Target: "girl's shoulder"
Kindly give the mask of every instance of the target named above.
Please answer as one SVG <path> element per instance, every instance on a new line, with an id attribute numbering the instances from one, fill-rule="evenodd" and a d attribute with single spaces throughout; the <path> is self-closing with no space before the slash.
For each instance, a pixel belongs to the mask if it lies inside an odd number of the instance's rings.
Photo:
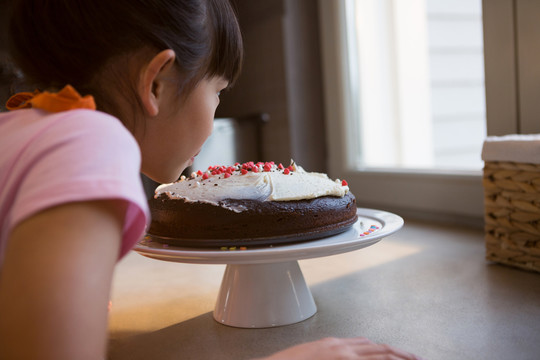
<path id="1" fill-rule="evenodd" d="M 24 109 L 0 114 L 0 132 L 5 141 L 20 145 L 28 141 L 45 144 L 46 143 L 53 144 L 60 141 L 78 140 L 84 142 L 97 142 L 103 145 L 107 142 L 135 143 L 135 139 L 126 127 L 116 117 L 100 111 L 81 109 L 77 109 L 55 113 L 51 113 L 37 109 Z"/>
<path id="2" fill-rule="evenodd" d="M 8 167 L 15 161 L 28 164 L 50 164 L 51 168 L 62 166 L 77 168 L 84 166 L 94 169 L 97 163 L 104 168 L 115 167 L 118 163 L 135 168 L 140 166 L 141 155 L 139 147 L 134 137 L 117 118 L 102 112 L 80 109 L 54 113 L 47 113 L 41 110 L 29 109 L 23 109 L 0 115 L 0 136 L 2 140 L 0 144 L 0 168 Z"/>
<path id="3" fill-rule="evenodd" d="M 100 111 L 84 109 L 75 109 L 56 113 L 48 113 L 42 120 L 52 128 L 61 128 L 65 130 L 78 130 L 103 132 L 103 134 L 112 132 L 116 134 L 124 134 L 129 133 L 120 120 L 113 116 Z M 36 110 L 42 113 L 44 111 Z"/>
<path id="4" fill-rule="evenodd" d="M 104 128 L 119 131 L 128 131 L 116 117 L 100 111 L 84 109 L 77 109 L 53 113 L 38 109 L 22 109 L 13 111 L 0 113 L 0 129 L 5 130 L 1 133 L 11 133 L 29 131 L 43 131 L 49 128 L 61 127 L 70 128 L 91 128 L 99 129 Z"/>
<path id="5" fill-rule="evenodd" d="M 78 134 L 84 133 L 87 137 L 93 135 L 103 140 L 108 138 L 117 141 L 124 139 L 134 139 L 132 135 L 119 119 L 106 113 L 100 111 L 83 109 L 77 109 L 49 115 L 53 117 L 54 126 L 58 126 L 64 131 L 74 132 Z"/>

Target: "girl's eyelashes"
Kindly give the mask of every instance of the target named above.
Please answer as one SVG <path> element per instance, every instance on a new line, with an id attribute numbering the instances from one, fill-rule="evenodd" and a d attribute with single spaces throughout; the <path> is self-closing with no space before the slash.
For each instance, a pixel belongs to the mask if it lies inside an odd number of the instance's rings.
<path id="1" fill-rule="evenodd" d="M 228 91 L 228 87 L 225 87 L 223 88 L 217 92 L 217 93 L 218 98 L 219 96 L 227 91 Z"/>
<path id="2" fill-rule="evenodd" d="M 229 90 L 229 82 L 224 80 L 217 80 L 219 81 L 215 84 L 217 85 L 216 87 L 217 93 L 216 93 L 218 97 L 223 94 L 227 91 Z"/>

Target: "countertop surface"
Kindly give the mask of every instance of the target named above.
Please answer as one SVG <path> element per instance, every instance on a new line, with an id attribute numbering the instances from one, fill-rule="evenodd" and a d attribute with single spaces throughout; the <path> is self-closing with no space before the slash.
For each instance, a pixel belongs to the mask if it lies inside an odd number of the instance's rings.
<path id="1" fill-rule="evenodd" d="M 298 261 L 319 310 L 314 316 L 297 324 L 265 329 L 245 329 L 230 327 L 217 323 L 212 316 L 225 266 L 176 263 L 150 259 L 133 252 L 121 261 L 115 273 L 109 327 L 110 334 L 109 359 L 248 359 L 267 355 L 292 345 L 329 336 L 344 337 L 363 336 L 379 343 L 385 343 L 433 360 L 478 359 L 500 360 L 540 359 L 540 274 L 485 262 L 483 232 L 476 229 L 405 220 L 405 225 L 400 231 L 367 248 L 337 255 Z"/>

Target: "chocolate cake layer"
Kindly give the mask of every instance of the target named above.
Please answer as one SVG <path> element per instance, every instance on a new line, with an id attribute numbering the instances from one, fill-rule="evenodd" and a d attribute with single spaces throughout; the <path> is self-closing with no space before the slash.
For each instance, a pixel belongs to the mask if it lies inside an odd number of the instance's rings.
<path id="1" fill-rule="evenodd" d="M 156 198 L 152 198 L 149 202 L 152 217 L 152 221 L 148 234 L 163 238 L 191 240 L 186 244 L 199 244 L 196 240 L 200 240 L 200 246 L 204 246 L 205 240 L 229 239 L 233 240 L 281 237 L 291 235 L 289 239 L 302 238 L 302 234 L 310 234 L 309 239 L 325 236 L 347 230 L 357 219 L 357 211 L 356 200 L 353 194 L 349 192 L 344 197 L 327 196 L 306 200 L 284 201 L 265 201 L 228 199 L 221 201 L 219 206 L 201 202 L 186 202 L 182 199 L 170 199 L 165 193 Z M 242 207 L 243 211 L 235 212 L 226 207 L 238 209 Z"/>

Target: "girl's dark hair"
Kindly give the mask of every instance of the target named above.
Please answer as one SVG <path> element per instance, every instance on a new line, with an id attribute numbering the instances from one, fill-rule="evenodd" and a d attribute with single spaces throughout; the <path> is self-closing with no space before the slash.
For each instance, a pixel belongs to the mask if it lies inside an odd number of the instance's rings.
<path id="1" fill-rule="evenodd" d="M 41 88 L 61 88 L 69 83 L 82 93 L 94 95 L 98 107 L 116 115 L 112 104 L 107 102 L 107 96 L 99 95 L 108 91 L 100 83 L 99 77 L 105 74 L 113 77 L 113 82 L 123 91 L 134 91 L 134 79 L 127 79 L 130 66 L 135 55 L 146 54 L 148 60 L 162 50 L 171 49 L 175 52 L 177 66 L 182 79 L 179 89 L 184 93 L 206 77 L 222 76 L 231 83 L 235 81 L 240 71 L 243 55 L 242 38 L 234 11 L 228 0 L 18 0 L 15 4 L 9 30 L 9 48 L 12 57 L 30 82 Z M 120 60 L 125 64 L 109 70 L 111 62 Z"/>

